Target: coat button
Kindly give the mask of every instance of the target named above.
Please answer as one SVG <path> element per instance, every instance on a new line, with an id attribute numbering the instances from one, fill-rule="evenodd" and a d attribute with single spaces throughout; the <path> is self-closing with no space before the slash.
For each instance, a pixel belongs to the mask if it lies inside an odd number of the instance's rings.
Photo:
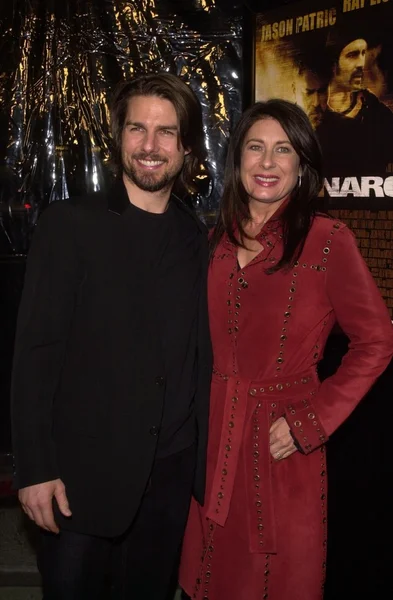
<path id="1" fill-rule="evenodd" d="M 157 376 L 155 379 L 155 384 L 158 386 L 163 386 L 165 382 L 165 378 L 162 376 Z"/>
<path id="2" fill-rule="evenodd" d="M 150 434 L 153 436 L 157 436 L 159 432 L 159 427 L 155 426 L 152 426 L 150 429 Z"/>

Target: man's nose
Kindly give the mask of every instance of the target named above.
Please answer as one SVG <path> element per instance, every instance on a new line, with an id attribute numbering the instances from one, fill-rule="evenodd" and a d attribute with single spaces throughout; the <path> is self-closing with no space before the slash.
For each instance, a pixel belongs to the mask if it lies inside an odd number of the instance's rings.
<path id="1" fill-rule="evenodd" d="M 158 139 L 156 133 L 157 132 L 149 132 L 147 130 L 144 136 L 142 144 L 142 148 L 146 153 L 150 153 L 156 151 L 157 149 L 158 143 Z"/>
<path id="2" fill-rule="evenodd" d="M 311 102 L 310 102 L 312 107 L 315 108 L 320 104 L 319 94 L 318 92 L 314 92 L 311 97 Z"/>

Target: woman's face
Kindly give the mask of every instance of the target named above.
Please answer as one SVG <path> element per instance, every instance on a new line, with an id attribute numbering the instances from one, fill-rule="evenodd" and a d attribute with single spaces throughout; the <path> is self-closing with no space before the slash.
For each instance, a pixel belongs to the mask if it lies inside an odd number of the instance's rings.
<path id="1" fill-rule="evenodd" d="M 245 136 L 241 155 L 240 174 L 241 180 L 249 198 L 250 204 L 260 203 L 271 205 L 277 202 L 277 208 L 285 198 L 289 195 L 296 185 L 300 170 L 300 160 L 286 134 L 277 120 L 270 118 L 264 118 L 254 123 Z"/>

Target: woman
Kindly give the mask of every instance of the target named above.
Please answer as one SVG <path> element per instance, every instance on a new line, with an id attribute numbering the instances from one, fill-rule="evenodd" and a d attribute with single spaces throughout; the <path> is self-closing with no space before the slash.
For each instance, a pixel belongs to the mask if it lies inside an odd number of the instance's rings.
<path id="1" fill-rule="evenodd" d="M 357 248 L 353 235 L 343 224 L 314 212 L 313 204 L 322 184 L 320 148 L 305 113 L 295 105 L 279 99 L 253 105 L 241 118 L 230 141 L 220 216 L 211 240 L 212 254 L 209 275 L 209 306 L 215 365 L 212 386 L 206 498 L 204 507 L 193 501 L 184 543 L 180 582 L 189 597 L 198 600 L 319 600 L 323 593 L 326 543 L 327 480 L 324 445 L 338 426 L 346 419 L 388 363 L 393 353 L 393 335 L 389 315 L 372 277 Z M 320 384 L 316 370 L 333 324 L 338 323 L 351 340 L 349 350 L 336 374 Z"/>

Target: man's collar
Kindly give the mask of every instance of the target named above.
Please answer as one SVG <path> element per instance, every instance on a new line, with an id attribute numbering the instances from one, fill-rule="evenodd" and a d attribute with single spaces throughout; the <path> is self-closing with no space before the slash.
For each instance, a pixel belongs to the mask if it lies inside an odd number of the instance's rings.
<path id="1" fill-rule="evenodd" d="M 118 177 L 110 188 L 108 194 L 108 210 L 111 212 L 121 216 L 129 206 L 130 202 L 126 188 L 122 179 Z M 170 200 L 175 202 L 179 207 L 190 215 L 195 221 L 202 232 L 206 232 L 206 227 L 200 220 L 192 209 L 187 206 L 184 201 L 174 194 L 172 194 Z"/>
<path id="2" fill-rule="evenodd" d="M 203 222 L 201 221 L 193 209 L 188 206 L 185 202 L 176 195 L 172 193 L 171 197 L 171 201 L 173 201 L 183 210 L 190 216 L 194 219 L 199 228 L 201 232 L 206 233 L 207 229 Z"/>
<path id="3" fill-rule="evenodd" d="M 113 185 L 110 188 L 108 194 L 108 210 L 111 212 L 121 216 L 125 211 L 128 207 L 130 203 L 126 189 L 124 184 L 121 178 L 117 178 Z"/>

